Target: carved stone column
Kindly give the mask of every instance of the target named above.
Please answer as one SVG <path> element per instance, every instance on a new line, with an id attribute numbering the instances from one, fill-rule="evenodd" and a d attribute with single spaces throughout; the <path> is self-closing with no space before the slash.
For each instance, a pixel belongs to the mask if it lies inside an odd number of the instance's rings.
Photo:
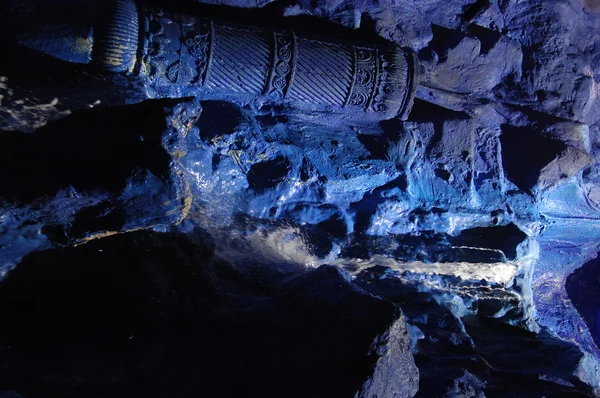
<path id="1" fill-rule="evenodd" d="M 323 118 L 331 123 L 336 123 L 338 117 L 356 122 L 374 122 L 395 117 L 406 118 L 411 107 L 416 89 L 416 61 L 412 52 L 389 42 L 372 43 L 348 41 L 315 36 L 309 32 L 254 26 L 243 26 L 213 20 L 204 16 L 170 12 L 157 8 L 137 5 L 133 0 L 108 0 L 88 3 L 80 0 L 59 0 L 63 7 L 55 13 L 61 18 L 47 17 L 53 13 L 52 0 L 47 0 L 45 10 L 34 14 L 25 3 L 21 12 L 15 14 L 11 28 L 17 41 L 30 48 L 69 62 L 94 63 L 109 71 L 128 74 L 131 78 L 140 80 L 148 98 L 176 98 L 189 97 L 260 104 L 268 102 L 285 105 L 289 111 Z"/>
<path id="2" fill-rule="evenodd" d="M 130 71 L 144 80 L 150 98 L 197 96 L 208 99 L 245 99 L 262 98 L 266 100 L 281 101 L 300 111 L 321 112 L 364 121 L 384 120 L 397 116 L 406 117 L 411 106 L 415 89 L 415 61 L 412 54 L 391 43 L 377 44 L 337 41 L 314 37 L 300 32 L 228 24 L 197 16 L 166 12 L 159 9 L 138 7 L 130 0 L 112 1 L 106 27 L 101 31 L 96 56 L 105 68 L 114 71 Z"/>

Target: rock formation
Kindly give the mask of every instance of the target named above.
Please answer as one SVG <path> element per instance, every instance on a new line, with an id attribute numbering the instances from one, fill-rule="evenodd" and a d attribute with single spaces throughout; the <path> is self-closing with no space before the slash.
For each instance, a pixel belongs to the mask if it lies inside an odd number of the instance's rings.
<path id="1" fill-rule="evenodd" d="M 0 22 L 4 55 L 0 68 L 0 397 L 202 396 L 321 397 L 470 397 L 595 396 L 600 394 L 598 268 L 600 233 L 600 114 L 598 105 L 600 73 L 600 15 L 595 0 L 490 0 L 258 1 L 135 1 L 137 8 L 167 11 L 141 15 L 142 33 L 122 69 L 107 70 L 106 40 L 73 40 L 107 33 L 103 7 L 74 12 L 81 2 L 3 1 Z M 357 81 L 360 47 L 406 60 L 387 93 L 401 99 L 390 113 L 351 103 Z M 310 87 L 310 72 L 319 71 L 315 86 L 344 93 L 335 105 L 294 95 L 290 72 L 278 63 L 306 53 L 305 87 Z M 231 49 L 220 55 L 221 85 L 208 89 L 210 78 L 185 74 L 190 70 L 206 72 L 210 40 L 220 36 Z M 282 59 L 278 50 L 318 36 L 328 50 L 291 49 Z M 250 92 L 252 76 L 234 72 L 232 64 L 246 70 L 262 70 L 256 92 Z M 176 33 L 152 23 L 148 14 L 175 21 Z M 156 62 L 156 55 L 174 45 L 169 65 Z M 196 29 L 208 20 L 208 36 L 199 37 Z M 239 32 L 226 27 L 254 26 L 246 36 Z M 283 91 L 275 95 L 277 73 L 283 77 Z M 346 63 L 347 70 L 332 68 L 328 59 Z M 264 55 L 257 64 L 242 52 Z M 172 15 L 197 16 L 191 22 Z M 375 66 L 388 67 L 384 57 Z"/>

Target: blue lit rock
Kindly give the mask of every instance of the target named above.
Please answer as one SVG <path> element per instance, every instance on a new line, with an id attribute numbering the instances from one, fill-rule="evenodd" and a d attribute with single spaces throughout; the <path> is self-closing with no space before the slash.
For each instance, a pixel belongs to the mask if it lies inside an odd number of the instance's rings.
<path id="1" fill-rule="evenodd" d="M 207 334 L 224 342 L 211 350 L 218 363 L 195 363 L 202 353 L 177 342 L 159 340 L 160 351 L 136 341 L 153 375 L 164 352 L 172 353 L 174 367 L 182 357 L 199 367 L 152 379 L 165 385 L 164 396 L 195 391 L 197 373 L 246 367 L 267 386 L 298 376 L 278 368 L 278 347 L 283 347 L 291 369 L 305 368 L 302 355 L 340 354 L 354 337 L 371 356 L 350 386 L 331 375 L 328 381 L 337 394 L 365 396 L 594 396 L 600 392 L 598 336 L 597 255 L 600 251 L 600 197 L 598 83 L 600 76 L 599 18 L 596 1 L 383 1 L 265 2 L 229 0 L 212 2 L 245 8 L 212 9 L 219 17 L 245 23 L 314 24 L 315 33 L 345 35 L 350 39 L 379 37 L 412 49 L 419 57 L 421 80 L 410 115 L 371 124 L 339 119 L 325 113 L 306 113 L 277 102 L 241 100 L 237 98 L 190 98 L 166 102 L 142 102 L 139 83 L 126 74 L 110 74 L 63 63 L 7 43 L 19 59 L 0 64 L 1 165 L 0 188 L 1 204 L 0 257 L 4 278 L 0 293 L 29 302 L 23 286 L 36 278 L 35 265 L 46 260 L 56 284 L 64 284 L 58 264 L 85 274 L 81 264 L 123 264 L 104 271 L 103 286 L 112 286 L 120 272 L 129 272 L 123 283 L 145 274 L 149 282 L 135 302 L 127 294 L 111 308 L 127 303 L 131 314 L 148 304 L 147 322 L 179 321 L 178 333 L 209 315 L 193 313 L 198 291 L 210 291 L 211 314 L 220 320 Z M 310 328 L 315 318 L 329 325 L 336 313 L 354 326 L 329 329 L 321 344 L 300 345 L 307 352 L 286 351 L 291 343 L 320 335 Z M 11 385 L 12 375 L 4 372 L 0 391 L 27 396 L 28 373 Z M 155 230 L 95 240 L 75 248 L 71 246 L 99 236 L 133 229 Z M 137 247 L 139 258 L 118 259 L 118 248 Z M 112 363 L 79 358 L 85 365 L 113 369 Z M 178 1 L 184 10 L 212 10 L 194 2 Z M 45 283 L 31 284 L 32 297 L 43 297 Z M 241 354 L 239 363 L 218 357 L 225 352 Z M 81 374 L 79 369 L 62 369 L 64 380 Z M 275 325 L 289 334 L 289 340 L 265 328 Z M 21 316 L 3 302 L 3 316 Z M 270 321 L 265 326 L 252 323 L 253 316 Z M 170 267 L 186 271 L 171 279 Z M 19 336 L 18 321 L 6 329 Z M 103 251 L 111 251 L 111 261 L 100 260 Z M 201 257 L 202 268 L 188 259 Z M 30 365 L 25 358 L 18 364 L 24 369 Z M 74 297 L 82 293 L 73 281 Z M 70 347 L 68 334 L 61 347 Z M 360 309 L 377 308 L 372 315 Z M 336 396 L 332 390 L 317 396 Z"/>

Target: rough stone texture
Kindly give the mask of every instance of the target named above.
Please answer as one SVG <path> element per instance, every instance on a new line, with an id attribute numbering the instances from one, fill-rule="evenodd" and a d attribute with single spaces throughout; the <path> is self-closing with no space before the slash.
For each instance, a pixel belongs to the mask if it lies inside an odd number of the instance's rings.
<path id="1" fill-rule="evenodd" d="M 77 350 L 75 336 L 89 345 L 107 326 L 75 333 L 57 326 L 48 340 L 38 331 L 57 324 L 40 311 L 39 327 L 22 336 L 25 349 L 1 347 L 1 359 L 31 370 L 18 376 L 4 372 L 0 395 L 36 396 L 29 382 L 50 377 L 44 386 L 65 397 L 102 379 L 109 390 L 116 383 L 166 396 L 216 390 L 215 384 L 200 385 L 196 374 L 214 374 L 213 383 L 228 379 L 227 369 L 251 369 L 244 382 L 255 381 L 256 392 L 281 396 L 276 384 L 290 376 L 299 388 L 286 388 L 286 397 L 327 380 L 327 396 L 490 396 L 591 396 L 600 394 L 597 316 L 600 306 L 594 298 L 595 258 L 600 251 L 600 132 L 598 100 L 600 73 L 600 18 L 596 0 L 427 0 L 215 2 L 236 7 L 220 8 L 182 0 L 152 3 L 242 23 L 291 27 L 351 40 L 388 40 L 416 51 L 421 61 L 418 97 L 406 122 L 395 119 L 367 125 L 340 123 L 324 114 L 306 114 L 276 102 L 192 99 L 164 102 L 146 101 L 139 83 L 133 78 L 64 63 L 20 47 L 3 35 L 3 52 L 14 55 L 0 65 L 0 163 L 4 171 L 0 176 L 0 274 L 5 277 L 1 293 L 29 302 L 20 286 L 36 276 L 34 261 L 48 261 L 48 275 L 66 283 L 61 268 L 81 271 L 70 283 L 76 297 L 86 294 L 84 281 L 95 266 L 124 265 L 103 271 L 103 284 L 111 286 L 124 271 L 123 292 L 140 274 L 151 273 L 137 303 L 128 293 L 115 298 L 112 309 L 124 304 L 161 307 L 140 320 L 160 324 L 147 330 L 169 332 L 137 344 L 131 362 L 148 364 L 146 369 L 131 368 L 130 380 L 118 372 L 128 365 L 111 358 L 91 360 Z M 359 340 L 350 370 L 361 377 L 343 377 L 330 362 L 301 381 L 298 370 L 318 362 L 304 357 L 329 355 L 343 363 L 343 348 Z M 49 350 L 55 336 L 80 366 L 46 363 L 28 351 L 32 340 Z M 194 237 L 200 227 L 211 232 L 220 261 L 207 262 L 204 250 L 200 267 L 177 257 L 206 246 L 206 236 Z M 180 277 L 183 299 L 174 298 L 166 265 L 196 267 L 201 279 Z M 159 266 L 139 250 L 140 258 L 112 256 L 105 264 L 98 251 L 114 246 L 147 250 L 165 263 Z M 309 323 L 335 321 L 334 313 L 361 332 L 355 336 L 335 323 L 321 341 Z M 209 312 L 196 313 L 191 303 L 203 289 L 210 292 Z M 190 333 L 206 321 L 217 325 L 203 330 L 222 345 L 211 346 Z M 100 239 L 75 248 L 69 246 L 114 232 L 150 228 L 155 230 Z M 164 372 L 157 365 L 165 362 L 174 367 L 147 387 L 139 381 Z M 23 317 L 6 298 L 1 318 Z M 194 362 L 204 349 L 215 355 L 218 365 Z M 278 367 L 278 347 L 286 347 L 289 368 Z M 18 341 L 21 330 L 16 322 L 1 332 Z M 420 380 L 416 391 L 416 372 L 407 353 L 412 348 Z M 288 349 L 291 341 L 304 342 L 305 352 Z M 40 282 L 31 292 L 43 295 L 49 284 Z M 145 236 L 147 246 L 137 246 L 130 236 Z M 166 301 L 176 326 L 160 310 Z M 279 340 L 274 330 L 289 333 L 289 340 Z M 175 236 L 171 228 L 185 219 L 176 229 L 188 237 Z M 302 331 L 315 338 L 307 343 Z"/>
<path id="2" fill-rule="evenodd" d="M 0 192 L 4 205 L 2 228 L 0 232 L 9 244 L 0 248 L 6 266 L 31 249 L 48 247 L 50 242 L 57 244 L 74 244 L 124 231 L 175 224 L 185 217 L 191 205 L 191 190 L 176 159 L 177 151 L 176 146 L 179 122 L 186 115 L 178 112 L 176 103 L 147 102 L 127 108 L 126 112 L 119 108 L 100 108 L 76 111 L 70 117 L 45 126 L 33 133 L 5 132 L 0 137 L 2 154 L 0 164 L 5 173 L 0 176 Z M 12 238 L 25 233 L 30 239 L 22 244 Z"/>
<path id="3" fill-rule="evenodd" d="M 174 233 L 133 232 L 94 241 L 80 247 L 46 250 L 27 256 L 15 270 L 0 283 L 0 312 L 4 319 L 0 334 L 0 390 L 16 390 L 25 397 L 130 396 L 165 397 L 223 396 L 304 397 L 348 397 L 364 389 L 370 393 L 384 383 L 400 397 L 412 397 L 418 388 L 418 372 L 409 348 L 409 338 L 402 313 L 392 304 L 370 295 L 354 285 L 343 271 L 327 265 L 306 273 L 299 269 L 282 279 L 267 268 L 258 268 L 250 275 L 213 255 L 214 243 L 207 233 L 195 230 L 185 235 Z"/>
<path id="4" fill-rule="evenodd" d="M 420 335 L 416 345 L 415 360 L 421 374 L 420 387 L 416 397 L 445 396 L 462 396 L 453 394 L 472 394 L 467 396 L 489 396 L 586 396 L 590 392 L 577 375 L 584 353 L 573 343 L 558 340 L 545 333 L 537 334 L 505 322 L 521 310 L 518 296 L 509 296 L 498 286 L 481 282 L 441 283 L 430 277 L 428 285 L 431 290 L 423 291 L 421 278 L 411 278 L 408 273 L 400 274 L 385 267 L 378 266 L 361 271 L 356 278 L 356 283 L 370 292 L 401 305 L 410 324 L 418 328 Z M 515 379 L 520 387 L 514 388 Z"/>
<path id="5" fill-rule="evenodd" d="M 414 397 L 418 390 L 416 366 L 413 365 L 414 361 L 409 350 L 408 339 L 408 329 L 404 319 L 400 319 L 393 324 L 373 345 L 372 349 L 379 357 L 378 361 L 375 367 L 373 376 L 363 385 L 362 390 L 355 396 L 360 397 L 371 397 L 375 396 L 388 397 Z"/>

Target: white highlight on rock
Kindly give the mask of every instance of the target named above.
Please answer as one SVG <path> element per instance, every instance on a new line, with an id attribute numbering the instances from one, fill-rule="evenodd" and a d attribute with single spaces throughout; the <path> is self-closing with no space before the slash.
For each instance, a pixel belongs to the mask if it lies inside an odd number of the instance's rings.
<path id="1" fill-rule="evenodd" d="M 354 268 L 361 270 L 375 266 L 384 266 L 399 272 L 408 272 L 433 275 L 444 275 L 455 276 L 467 281 L 479 281 L 483 279 L 489 282 L 496 283 L 505 286 L 510 285 L 518 269 L 518 264 L 512 262 L 486 263 L 449 262 L 445 263 L 403 262 L 390 257 L 379 255 L 375 255 L 368 260 L 356 259 L 338 259 L 333 264 L 345 269 Z"/>

